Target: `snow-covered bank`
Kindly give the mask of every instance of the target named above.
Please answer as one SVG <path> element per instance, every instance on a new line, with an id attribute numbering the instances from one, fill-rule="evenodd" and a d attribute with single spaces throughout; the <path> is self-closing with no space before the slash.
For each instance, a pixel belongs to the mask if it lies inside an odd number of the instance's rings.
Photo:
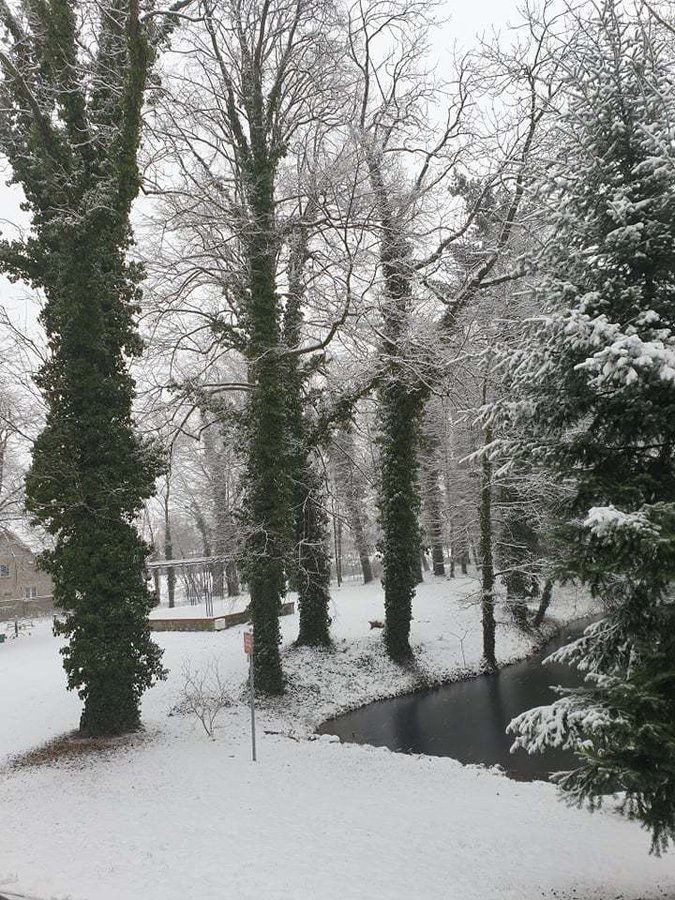
<path id="1" fill-rule="evenodd" d="M 482 637 L 478 606 L 479 593 L 476 580 L 469 577 L 450 581 L 439 579 L 421 586 L 415 599 L 412 635 L 416 663 L 408 669 L 391 663 L 386 655 L 380 630 L 370 629 L 369 620 L 382 620 L 384 613 L 381 587 L 377 584 L 349 588 L 337 594 L 333 606 L 333 630 L 336 645 L 329 652 L 286 646 L 284 653 L 284 665 L 288 680 L 288 691 L 283 700 L 266 703 L 266 710 L 279 716 L 279 727 L 286 727 L 292 735 L 308 736 L 325 720 L 375 700 L 394 696 L 476 675 L 481 671 Z M 526 635 L 512 627 L 506 611 L 497 614 L 497 658 L 501 666 L 528 656 L 541 640 L 541 634 Z M 558 595 L 554 620 L 546 625 L 542 632 L 555 633 L 556 626 L 587 615 L 596 608 L 585 598 L 571 590 Z"/>
<path id="2" fill-rule="evenodd" d="M 222 633 L 158 633 L 172 675 L 148 694 L 144 702 L 147 740 L 111 755 L 34 768 L 4 769 L 0 775 L 0 887 L 60 900 L 216 900 L 263 897 L 273 900 L 390 900 L 412 896 L 426 900 L 526 900 L 575 893 L 578 898 L 657 897 L 659 888 L 675 890 L 675 857 L 648 858 L 648 836 L 610 811 L 592 815 L 560 805 L 552 785 L 513 783 L 500 775 L 445 759 L 397 755 L 388 750 L 260 734 L 258 764 L 249 762 L 248 708 L 237 706 L 224 713 L 213 742 L 190 720 L 170 713 L 180 693 L 182 664 L 202 667 L 215 657 L 227 681 L 237 688 L 246 672 L 240 627 Z M 415 675 L 391 667 L 380 650 L 381 632 L 369 628 L 369 620 L 382 617 L 382 592 L 373 585 L 336 590 L 333 611 L 336 650 L 326 655 L 286 648 L 285 662 L 291 688 L 288 703 L 274 703 L 260 715 L 260 730 L 306 733 L 326 716 L 381 695 L 399 693 Z M 65 692 L 57 641 L 43 622 L 30 635 L 0 647 L 0 750 L 3 759 L 74 727 L 79 711 L 78 699 Z M 470 579 L 424 585 L 415 603 L 413 636 L 422 673 L 442 677 L 477 667 L 480 657 L 479 612 L 468 600 L 477 585 Z M 528 641 L 503 627 L 498 635 L 502 661 L 528 652 Z M 570 598 L 553 612 L 571 619 L 586 612 Z M 297 617 L 281 620 L 285 641 L 291 642 L 297 628 Z"/>

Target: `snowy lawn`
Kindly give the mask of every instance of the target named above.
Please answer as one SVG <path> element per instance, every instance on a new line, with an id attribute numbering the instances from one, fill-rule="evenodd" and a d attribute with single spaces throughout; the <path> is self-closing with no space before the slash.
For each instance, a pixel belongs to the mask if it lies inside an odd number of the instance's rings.
<path id="1" fill-rule="evenodd" d="M 609 810 L 595 815 L 564 807 L 551 784 L 512 782 L 499 774 L 446 759 L 395 754 L 385 750 L 306 738 L 325 717 L 378 696 L 402 692 L 423 681 L 443 680 L 477 668 L 480 656 L 479 612 L 468 600 L 477 586 L 470 578 L 421 586 L 414 608 L 413 637 L 419 661 L 415 672 L 401 672 L 383 657 L 380 630 L 370 630 L 369 620 L 384 616 L 379 586 L 348 586 L 334 592 L 333 621 L 336 650 L 320 654 L 286 648 L 285 665 L 290 684 L 289 697 L 260 711 L 258 728 L 283 734 L 260 734 L 258 764 L 249 761 L 248 707 L 238 704 L 223 713 L 213 742 L 193 720 L 172 712 L 180 694 L 183 664 L 199 670 L 217 659 L 223 678 L 237 694 L 247 674 L 240 627 L 217 633 L 160 633 L 155 636 L 164 648 L 170 678 L 152 690 L 143 703 L 147 732 L 141 740 L 113 752 L 36 767 L 4 768 L 0 771 L 0 888 L 51 900 L 246 900 L 339 900 L 418 898 L 428 900 L 533 900 L 537 898 L 648 898 L 675 895 L 675 854 L 660 860 L 648 857 L 648 835 Z M 77 726 L 79 700 L 65 691 L 57 641 L 44 621 L 29 635 L 0 645 L 0 760 L 4 761 Z M 528 641 L 505 627 L 497 635 L 502 660 L 524 655 Z M 551 611 L 563 619 L 585 614 L 570 598 Z M 298 627 L 296 616 L 282 619 L 283 639 L 290 644 Z"/>

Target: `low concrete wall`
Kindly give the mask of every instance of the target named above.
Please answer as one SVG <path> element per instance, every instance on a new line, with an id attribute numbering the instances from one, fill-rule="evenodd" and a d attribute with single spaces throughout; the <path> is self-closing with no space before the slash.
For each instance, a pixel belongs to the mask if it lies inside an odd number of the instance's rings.
<path id="1" fill-rule="evenodd" d="M 45 596 L 32 599 L 12 600 L 0 600 L 0 622 L 10 621 L 16 619 L 29 619 L 50 616 L 54 615 L 54 605 L 52 596 Z"/>
<path id="2" fill-rule="evenodd" d="M 245 624 L 250 621 L 250 610 L 211 617 L 150 619 L 151 630 L 156 632 L 165 631 L 183 632 L 194 631 L 220 631 L 241 624 Z M 292 615 L 295 611 L 295 602 L 287 602 L 282 604 L 280 615 Z"/>

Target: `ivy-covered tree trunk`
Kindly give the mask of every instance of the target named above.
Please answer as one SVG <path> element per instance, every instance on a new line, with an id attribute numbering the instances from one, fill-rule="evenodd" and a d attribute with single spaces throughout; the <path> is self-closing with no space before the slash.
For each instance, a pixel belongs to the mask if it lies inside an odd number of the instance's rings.
<path id="1" fill-rule="evenodd" d="M 135 434 L 131 414 L 134 386 L 127 359 L 142 352 L 135 324 L 142 271 L 124 258 L 131 239 L 129 213 L 139 182 L 136 162 L 144 91 L 153 53 L 140 23 L 137 0 L 99 5 L 55 0 L 48 5 L 20 4 L 15 13 L 0 5 L 0 16 L 7 35 L 0 61 L 3 77 L 0 87 L 0 149 L 12 164 L 13 180 L 24 188 L 33 234 L 23 242 L 0 242 L 0 268 L 11 277 L 22 278 L 43 291 L 46 299 L 41 318 L 48 339 L 49 357 L 36 378 L 47 405 L 46 425 L 35 443 L 26 485 L 28 511 L 54 536 L 54 546 L 40 560 L 54 580 L 54 603 L 63 614 L 54 629 L 68 639 L 62 652 L 69 686 L 85 701 L 79 726 L 85 734 L 116 734 L 138 728 L 140 696 L 163 673 L 160 649 L 152 642 L 147 616 L 154 603 L 144 578 L 146 547 L 133 524 L 161 469 L 158 455 Z M 81 47 L 86 43 L 93 53 L 83 64 Z"/>
<path id="2" fill-rule="evenodd" d="M 380 465 L 378 506 L 382 531 L 382 559 L 385 596 L 385 642 L 389 656 L 400 663 L 413 657 L 409 639 L 413 597 L 421 576 L 420 553 L 420 537 L 418 517 L 419 499 L 417 488 L 417 452 L 422 405 L 418 393 L 406 384 L 396 362 L 392 360 L 391 368 L 379 390 L 379 433 Z"/>
<path id="3" fill-rule="evenodd" d="M 258 690 L 278 695 L 284 688 L 279 646 L 280 640 L 279 617 L 293 537 L 292 480 L 294 450 L 289 425 L 288 348 L 282 336 L 282 300 L 277 289 L 277 264 L 286 233 L 276 222 L 276 186 L 280 161 L 314 114 L 313 109 L 318 81 L 325 72 L 317 38 L 322 10 L 313 5 L 273 3 L 259 7 L 254 4 L 203 5 L 204 24 L 210 38 L 206 66 L 213 90 L 215 143 L 220 144 L 224 133 L 225 152 L 214 154 L 226 163 L 228 171 L 224 193 L 229 196 L 229 178 L 233 183 L 231 212 L 238 219 L 234 230 L 244 267 L 237 313 L 237 348 L 245 352 L 248 368 L 248 398 L 245 421 L 246 465 L 245 490 L 246 534 L 243 573 L 250 591 Z"/>
<path id="4" fill-rule="evenodd" d="M 374 152 L 368 152 L 368 163 L 371 185 L 375 195 L 380 223 L 380 263 L 383 275 L 382 293 L 383 333 L 383 371 L 378 387 L 379 521 L 382 532 L 381 548 L 385 599 L 385 622 L 384 639 L 388 654 L 393 661 L 404 662 L 413 658 L 409 641 L 412 605 L 416 585 L 421 581 L 418 474 L 419 467 L 418 452 L 425 389 L 413 382 L 404 362 L 404 346 L 412 290 L 411 253 L 402 231 L 403 225 L 396 221 L 382 173 L 381 161 Z"/>
<path id="5" fill-rule="evenodd" d="M 328 546 L 328 521 L 321 478 L 315 469 L 306 413 L 304 409 L 304 395 L 307 373 L 303 371 L 297 351 L 301 344 L 302 306 L 304 295 L 304 270 L 308 253 L 306 228 L 301 224 L 295 231 L 290 246 L 288 295 L 284 317 L 283 338 L 288 351 L 285 360 L 289 439 L 291 450 L 289 462 L 289 474 L 293 487 L 294 543 L 291 566 L 292 577 L 298 592 L 299 620 L 298 645 L 317 646 L 329 646 L 331 642 L 329 609 L 330 593 L 330 556 Z"/>
<path id="6" fill-rule="evenodd" d="M 279 649 L 280 640 L 279 617 L 282 598 L 285 592 L 287 550 L 290 538 L 291 504 L 288 473 L 287 422 L 287 395 L 284 380 L 285 370 L 280 357 L 280 306 L 276 288 L 276 256 L 274 210 L 274 184 L 275 162 L 268 156 L 262 122 L 254 121 L 251 125 L 251 149 L 246 158 L 246 179 L 251 219 L 246 247 L 248 266 L 248 295 L 246 309 L 248 336 L 247 352 L 250 390 L 246 419 L 247 445 L 246 499 L 248 519 L 248 531 L 245 548 L 246 570 L 254 632 L 254 651 L 258 691 L 268 694 L 282 694 L 284 686 Z"/>
<path id="7" fill-rule="evenodd" d="M 480 535 L 481 583 L 481 604 L 484 666 L 489 670 L 496 669 L 495 635 L 496 627 L 494 611 L 495 605 L 494 589 L 495 583 L 493 553 L 492 494 L 492 464 L 487 454 L 482 457 L 480 505 L 479 517 Z M 488 426 L 485 430 L 485 445 L 492 442 L 492 429 Z"/>
<path id="8" fill-rule="evenodd" d="M 330 597 L 330 558 L 327 545 L 327 529 L 328 517 L 325 508 L 320 479 L 310 462 L 297 473 L 303 484 L 301 506 L 295 510 L 298 522 L 297 571 L 299 603 L 299 629 L 297 644 L 311 646 L 329 646 L 331 642 L 329 629 L 330 625 L 329 607 Z"/>

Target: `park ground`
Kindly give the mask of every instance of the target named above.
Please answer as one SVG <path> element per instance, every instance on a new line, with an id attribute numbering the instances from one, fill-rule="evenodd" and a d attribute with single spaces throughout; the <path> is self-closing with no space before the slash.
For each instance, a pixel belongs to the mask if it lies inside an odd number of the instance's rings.
<path id="1" fill-rule="evenodd" d="M 76 727 L 81 703 L 66 689 L 57 640 L 45 620 L 0 646 L 0 889 L 46 900 L 394 900 L 413 897 L 422 900 L 603 900 L 675 897 L 675 853 L 660 859 L 648 856 L 649 836 L 609 806 L 594 814 L 563 805 L 551 784 L 513 782 L 497 771 L 463 766 L 451 759 L 395 754 L 385 749 L 343 744 L 312 734 L 323 719 L 374 698 L 410 690 L 421 683 L 448 680 L 477 671 L 480 659 L 480 627 L 475 581 L 470 577 L 421 585 L 414 606 L 413 637 L 419 665 L 404 673 L 384 658 L 380 632 L 368 623 L 384 616 L 380 585 L 347 585 L 334 590 L 332 610 L 335 650 L 321 653 L 292 649 L 298 616 L 281 619 L 289 696 L 259 709 L 259 760 L 250 762 L 249 712 L 242 691 L 246 676 L 241 626 L 215 633 L 158 633 L 170 677 L 147 693 L 143 705 L 145 732 L 112 748 L 49 760 L 49 753 L 38 753 L 33 764 L 24 755 Z M 196 720 L 179 712 L 184 668 L 200 671 L 215 667 L 239 702 L 222 712 L 212 741 Z M 526 656 L 532 643 L 505 623 L 497 630 L 500 661 Z M 586 604 L 569 594 L 550 610 L 561 622 L 589 612 Z"/>

